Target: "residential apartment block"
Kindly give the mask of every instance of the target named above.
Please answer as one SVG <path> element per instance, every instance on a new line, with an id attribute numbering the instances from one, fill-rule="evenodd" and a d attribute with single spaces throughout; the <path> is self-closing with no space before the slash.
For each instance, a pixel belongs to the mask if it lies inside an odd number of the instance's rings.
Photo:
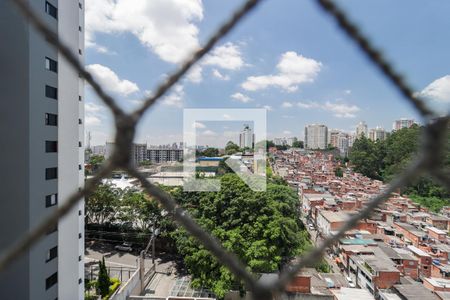
<path id="1" fill-rule="evenodd" d="M 305 126 L 305 148 L 308 149 L 326 149 L 328 145 L 328 130 L 327 126 L 318 124 L 314 124 L 310 125 Z"/>
<path id="2" fill-rule="evenodd" d="M 0 252 L 4 251 L 21 237 L 39 224 L 84 183 L 84 124 L 84 82 L 57 50 L 26 21 L 10 1 L 0 1 L 0 49 L 1 71 L 0 132 L 3 144 L 0 162 L 1 168 L 2 196 L 0 214 Z M 23 255 L 0 275 L 0 299 L 64 300 L 84 298 L 84 204 L 81 200 L 78 205 L 71 211 L 30 250 Z M 83 64 L 84 38 L 84 1 L 35 0 L 26 2 L 72 51 Z"/>

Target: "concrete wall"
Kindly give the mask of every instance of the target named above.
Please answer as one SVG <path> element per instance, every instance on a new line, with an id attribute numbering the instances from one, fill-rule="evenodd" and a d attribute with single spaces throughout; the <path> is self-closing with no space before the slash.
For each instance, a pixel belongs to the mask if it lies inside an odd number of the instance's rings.
<path id="1" fill-rule="evenodd" d="M 10 1 L 0 0 L 0 39 L 3 43 L 0 49 L 1 74 L 0 87 L 1 94 L 0 112 L 2 144 L 0 162 L 1 169 L 0 180 L 2 184 L 2 198 L 0 202 L 0 251 L 4 250 L 55 210 L 56 206 L 46 208 L 44 196 L 57 193 L 60 204 L 67 193 L 75 191 L 83 180 L 77 165 L 82 157 L 82 150 L 78 148 L 79 135 L 83 136 L 83 130 L 78 123 L 78 112 L 82 113 L 82 107 L 78 102 L 78 94 L 83 89 L 76 72 L 72 71 L 62 62 L 56 50 L 24 20 L 15 7 L 11 6 Z M 83 241 L 78 239 L 78 234 L 83 228 L 76 208 L 70 218 L 76 220 L 76 225 L 62 222 L 57 231 L 45 236 L 23 257 L 0 275 L 0 299 L 82 299 L 84 286 L 78 284 L 79 274 L 83 274 L 83 262 L 78 262 L 78 255 L 83 252 Z M 72 44 L 77 53 L 81 39 L 78 26 L 83 13 L 79 13 L 78 1 L 65 1 L 47 0 L 58 9 L 58 20 L 45 13 L 45 0 L 29 0 L 28 2 L 41 19 L 66 42 L 72 38 L 76 45 Z M 45 68 L 45 56 L 58 61 L 58 72 L 56 73 Z M 45 96 L 45 85 L 58 88 L 58 100 L 50 99 Z M 49 126 L 45 124 L 45 113 L 58 114 L 58 126 Z M 45 168 L 58 167 L 58 179 L 45 180 Z M 58 153 L 45 153 L 45 143 L 47 141 L 58 141 Z M 58 271 L 58 283 L 46 290 L 46 278 Z M 47 257 L 49 250 L 58 245 L 58 256 L 48 262 Z"/>
<path id="2" fill-rule="evenodd" d="M 78 74 L 61 55 L 58 55 L 59 69 L 59 78 L 58 87 L 59 93 L 58 130 L 58 166 L 59 170 L 58 187 L 59 200 L 61 204 L 82 185 L 83 175 L 83 160 L 80 152 L 83 152 L 84 140 L 84 134 L 83 129 L 79 123 L 79 118 L 83 119 L 79 113 L 82 108 L 79 101 L 80 91 L 80 80 Z M 83 211 L 82 203 L 73 209 L 59 222 L 59 279 L 59 291 L 58 300 L 84 299 L 84 283 L 83 260 L 79 261 L 78 257 L 83 254 L 84 230 L 82 225 L 83 217 L 79 215 L 79 211 Z M 84 28 L 79 32 L 80 18 L 83 14 L 84 2 L 80 2 L 83 6 L 81 10 L 78 1 L 59 1 L 59 7 L 58 32 L 61 39 L 81 61 L 84 49 L 80 42 L 83 36 Z M 77 146 L 81 140 L 82 147 Z M 78 53 L 80 48 L 82 54 Z M 81 171 L 78 165 L 82 166 Z"/>
<path id="3" fill-rule="evenodd" d="M 29 62 L 28 51 L 28 27 L 19 14 L 13 10 L 9 1 L 0 0 L 0 40 L 2 44 L 0 51 L 1 78 L 0 83 L 0 135 L 2 139 L 2 147 L 0 147 L 0 180 L 2 188 L 2 195 L 0 203 L 0 253 L 8 247 L 21 235 L 26 232 L 29 226 L 28 210 L 29 198 L 29 179 L 27 175 L 29 170 L 29 120 L 28 115 L 30 111 L 28 93 L 29 76 L 28 71 Z M 27 275 L 29 271 L 29 258 L 26 254 L 18 261 L 14 263 L 4 272 L 0 273 L 0 290 L 3 299 L 29 299 L 29 279 Z"/>

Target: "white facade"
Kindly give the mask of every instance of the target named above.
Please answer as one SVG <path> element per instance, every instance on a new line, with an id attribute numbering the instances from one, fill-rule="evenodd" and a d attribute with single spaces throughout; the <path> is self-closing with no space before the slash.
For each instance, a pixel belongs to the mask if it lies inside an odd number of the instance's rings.
<path id="1" fill-rule="evenodd" d="M 380 127 L 377 126 L 377 127 L 370 130 L 369 133 L 369 139 L 373 141 L 378 141 L 378 140 L 382 141 L 385 140 L 386 136 L 386 133 L 384 129 Z"/>
<path id="2" fill-rule="evenodd" d="M 394 121 L 393 126 L 393 130 L 399 130 L 403 128 L 409 128 L 415 123 L 413 119 L 402 118 L 398 120 L 396 120 Z"/>
<path id="3" fill-rule="evenodd" d="M 358 138 L 362 136 L 368 138 L 368 129 L 367 124 L 363 121 L 359 123 L 356 128 L 356 137 Z"/>
<path id="4" fill-rule="evenodd" d="M 343 133 L 339 133 L 337 137 L 337 147 L 339 150 L 341 155 L 343 156 L 347 156 L 348 152 L 349 144 L 349 138 L 347 134 Z"/>
<path id="5" fill-rule="evenodd" d="M 0 55 L 2 63 L 0 88 L 2 92 L 0 104 L 0 134 L 5 145 L 0 156 L 2 191 L 0 215 L 0 252 L 4 251 L 21 237 L 39 224 L 84 184 L 84 82 L 49 42 L 37 32 L 9 1 L 0 1 L 0 40 L 5 41 L 0 48 Z M 46 233 L 28 252 L 23 255 L 4 272 L 0 272 L 0 299 L 49 300 L 84 299 L 84 203 L 82 199 L 57 225 Z M 84 37 L 84 1 L 35 0 L 27 2 L 40 18 L 73 52 L 83 65 Z"/>
<path id="6" fill-rule="evenodd" d="M 69 196 L 84 184 L 84 171 L 83 167 L 84 157 L 84 111 L 84 80 L 79 77 L 78 72 L 74 70 L 64 58 L 59 53 L 58 58 L 58 84 L 59 98 L 58 117 L 59 121 L 58 126 L 58 168 L 59 172 L 58 181 L 58 197 L 61 203 L 67 200 Z M 60 222 L 58 228 L 58 299 L 62 300 L 77 299 L 84 299 L 84 201 L 81 201 L 76 208 L 71 211 Z M 58 1 L 58 33 L 62 41 L 69 46 L 82 62 L 84 65 L 84 1 Z"/>
<path id="7" fill-rule="evenodd" d="M 251 129 L 249 125 L 245 124 L 243 129 L 240 134 L 239 139 L 239 147 L 242 148 L 253 148 L 254 138 L 253 130 Z"/>
<path id="8" fill-rule="evenodd" d="M 319 124 L 314 124 L 310 125 L 305 126 L 305 148 L 310 149 L 326 149 L 328 145 L 328 130 L 327 126 Z"/>

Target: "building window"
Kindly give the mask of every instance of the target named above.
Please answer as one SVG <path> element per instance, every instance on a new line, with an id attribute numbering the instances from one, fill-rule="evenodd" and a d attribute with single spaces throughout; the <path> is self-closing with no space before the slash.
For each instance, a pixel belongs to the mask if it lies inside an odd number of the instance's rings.
<path id="1" fill-rule="evenodd" d="M 56 205 L 58 201 L 58 194 L 50 194 L 52 195 L 47 195 L 46 198 L 46 207 L 50 207 Z"/>
<path id="2" fill-rule="evenodd" d="M 79 210 L 78 212 L 80 217 L 82 214 L 82 210 Z"/>
<path id="3" fill-rule="evenodd" d="M 82 170 L 82 165 L 80 163 L 78 166 L 79 170 Z"/>
<path id="4" fill-rule="evenodd" d="M 57 73 L 57 61 L 54 60 L 47 57 L 45 57 L 45 68 L 50 71 L 52 71 L 56 73 Z"/>
<path id="5" fill-rule="evenodd" d="M 79 124 L 81 125 L 82 123 L 82 119 L 78 119 Z"/>
<path id="6" fill-rule="evenodd" d="M 82 260 L 82 256 L 80 255 L 79 254 L 78 260 L 81 261 Z"/>
<path id="7" fill-rule="evenodd" d="M 59 99 L 57 97 L 57 92 L 58 92 L 57 88 L 50 86 L 46 85 L 45 88 L 45 96 L 49 98 L 55 99 L 55 100 Z"/>
<path id="8" fill-rule="evenodd" d="M 55 273 L 51 275 L 51 276 L 46 279 L 46 288 L 47 290 L 56 284 L 58 279 L 57 272 L 55 272 Z"/>
<path id="9" fill-rule="evenodd" d="M 81 284 L 82 283 L 82 279 L 80 278 L 79 277 L 78 283 Z"/>
<path id="10" fill-rule="evenodd" d="M 79 2 L 79 8 L 82 9 L 83 7 L 82 8 L 82 3 Z"/>
<path id="11" fill-rule="evenodd" d="M 57 19 L 57 8 L 47 1 L 45 3 L 45 12 L 56 19 Z"/>
<path id="12" fill-rule="evenodd" d="M 82 31 L 82 29 L 80 25 L 79 28 L 78 28 L 81 33 Z"/>
<path id="13" fill-rule="evenodd" d="M 78 51 L 81 56 L 82 54 L 82 50 L 80 48 L 79 51 Z"/>
<path id="14" fill-rule="evenodd" d="M 46 113 L 45 116 L 45 125 L 53 126 L 57 126 L 57 116 L 56 114 Z"/>
<path id="15" fill-rule="evenodd" d="M 80 240 L 82 237 L 82 233 L 78 233 L 80 234 L 78 236 Z"/>
<path id="16" fill-rule="evenodd" d="M 57 177 L 57 168 L 55 167 L 51 168 L 46 168 L 45 171 L 45 179 L 47 180 L 56 179 Z"/>
<path id="17" fill-rule="evenodd" d="M 48 153 L 52 153 L 57 152 L 57 141 L 45 141 L 45 152 Z"/>
<path id="18" fill-rule="evenodd" d="M 47 255 L 46 262 L 48 262 L 57 257 L 58 251 L 58 247 L 56 246 L 52 248 L 47 252 Z"/>
<path id="19" fill-rule="evenodd" d="M 83 96 L 79 95 L 79 101 L 82 101 L 82 97 Z"/>
<path id="20" fill-rule="evenodd" d="M 79 147 L 82 147 L 82 143 L 83 142 L 79 141 Z"/>

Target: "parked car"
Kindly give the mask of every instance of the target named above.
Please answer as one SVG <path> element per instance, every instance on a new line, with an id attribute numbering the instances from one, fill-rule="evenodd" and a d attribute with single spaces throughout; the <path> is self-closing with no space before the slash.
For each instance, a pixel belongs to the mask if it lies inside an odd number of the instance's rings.
<path id="1" fill-rule="evenodd" d="M 131 252 L 133 250 L 130 243 L 128 243 L 124 242 L 124 243 L 115 246 L 114 249 L 121 251 Z"/>

